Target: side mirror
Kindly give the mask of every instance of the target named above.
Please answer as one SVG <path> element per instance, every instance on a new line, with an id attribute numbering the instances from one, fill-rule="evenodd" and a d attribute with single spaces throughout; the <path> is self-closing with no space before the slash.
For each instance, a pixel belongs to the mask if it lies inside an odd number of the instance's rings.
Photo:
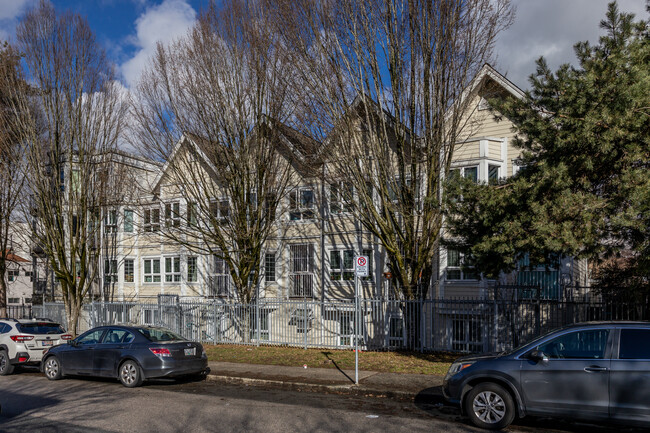
<path id="1" fill-rule="evenodd" d="M 549 359 L 547 355 L 542 351 L 534 350 L 528 354 L 528 359 L 529 359 L 535 362 L 544 362 L 542 363 L 548 362 Z"/>
<path id="2" fill-rule="evenodd" d="M 68 340 L 67 344 L 72 346 L 73 347 L 77 347 L 78 345 L 78 343 L 74 339 L 72 340 Z"/>

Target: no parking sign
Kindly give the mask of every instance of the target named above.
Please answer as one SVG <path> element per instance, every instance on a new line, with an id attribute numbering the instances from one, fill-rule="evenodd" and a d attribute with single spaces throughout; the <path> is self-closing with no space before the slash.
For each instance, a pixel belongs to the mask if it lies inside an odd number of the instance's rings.
<path id="1" fill-rule="evenodd" d="M 355 259 L 355 272 L 357 277 L 367 277 L 368 275 L 368 256 L 356 256 Z"/>

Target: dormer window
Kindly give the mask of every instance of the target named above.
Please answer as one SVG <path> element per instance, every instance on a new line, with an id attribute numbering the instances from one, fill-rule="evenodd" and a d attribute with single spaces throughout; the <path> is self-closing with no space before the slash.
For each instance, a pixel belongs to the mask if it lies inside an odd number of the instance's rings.
<path id="1" fill-rule="evenodd" d="M 301 188 L 298 188 L 290 192 L 289 197 L 289 206 L 290 220 L 294 221 L 314 219 L 315 215 L 314 209 L 315 205 L 315 199 L 313 189 L 310 187 L 305 187 Z"/>

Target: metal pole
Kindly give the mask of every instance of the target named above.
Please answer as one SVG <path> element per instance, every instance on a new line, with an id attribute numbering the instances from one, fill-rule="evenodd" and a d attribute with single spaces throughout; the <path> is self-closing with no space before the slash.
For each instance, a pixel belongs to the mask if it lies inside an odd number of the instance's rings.
<path id="1" fill-rule="evenodd" d="M 358 285 L 358 277 L 355 269 L 355 321 L 354 319 L 355 327 L 354 325 L 355 331 L 355 383 L 357 386 L 359 382 L 358 359 L 358 349 L 359 349 L 358 345 L 359 325 L 359 308 Z"/>

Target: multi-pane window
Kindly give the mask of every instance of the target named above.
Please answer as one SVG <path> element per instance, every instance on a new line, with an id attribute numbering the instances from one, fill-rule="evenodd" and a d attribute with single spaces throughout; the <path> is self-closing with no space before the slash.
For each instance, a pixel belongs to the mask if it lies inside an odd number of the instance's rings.
<path id="1" fill-rule="evenodd" d="M 11 298 L 7 298 L 9 304 L 16 304 L 20 303 L 20 298 L 14 297 L 9 297 Z"/>
<path id="2" fill-rule="evenodd" d="M 11 282 L 16 281 L 19 275 L 19 270 L 8 270 L 7 273 L 8 281 Z"/>
<path id="3" fill-rule="evenodd" d="M 230 203 L 228 199 L 222 199 L 210 202 L 210 211 L 214 219 L 221 224 L 225 223 L 229 220 L 230 216 Z"/>
<path id="4" fill-rule="evenodd" d="M 171 203 L 165 203 L 165 225 L 167 228 L 176 227 L 174 228 L 180 227 L 180 202 L 175 202 Z"/>
<path id="5" fill-rule="evenodd" d="M 156 232 L 160 230 L 160 209 L 156 207 L 154 208 L 150 208 L 144 209 L 143 216 L 143 223 L 145 232 Z"/>
<path id="6" fill-rule="evenodd" d="M 110 284 L 113 282 L 117 282 L 118 280 L 117 264 L 117 260 L 113 259 L 106 259 L 104 262 L 104 284 Z"/>
<path id="7" fill-rule="evenodd" d="M 209 278 L 209 291 L 208 296 L 226 296 L 228 295 L 230 279 L 229 268 L 227 261 L 222 257 L 215 255 L 213 258 L 212 272 Z"/>
<path id="8" fill-rule="evenodd" d="M 165 282 L 181 282 L 180 257 L 165 257 Z"/>
<path id="9" fill-rule="evenodd" d="M 197 214 L 197 204 L 195 203 L 188 203 L 187 208 L 187 220 L 188 226 L 192 227 L 196 227 L 198 223 Z"/>
<path id="10" fill-rule="evenodd" d="M 476 183 L 478 182 L 478 166 L 473 166 L 469 167 L 463 167 L 450 169 L 449 175 L 450 179 L 462 177 L 471 180 Z"/>
<path id="11" fill-rule="evenodd" d="M 329 206 L 331 214 L 338 214 L 344 212 L 351 212 L 353 208 L 354 189 L 351 183 L 347 182 L 335 182 L 330 185 Z"/>
<path id="12" fill-rule="evenodd" d="M 274 252 L 270 252 L 265 254 L 264 270 L 265 282 L 272 282 L 276 281 L 276 256 Z"/>
<path id="13" fill-rule="evenodd" d="M 108 210 L 105 215 L 105 222 L 104 226 L 105 230 L 105 233 L 113 233 L 117 232 L 117 210 L 111 209 L 113 210 Z"/>
<path id="14" fill-rule="evenodd" d="M 457 250 L 451 248 L 447 250 L 447 280 L 474 280 L 478 279 L 478 275 L 475 269 L 471 258 Z"/>
<path id="15" fill-rule="evenodd" d="M 144 282 L 147 283 L 156 282 L 160 282 L 161 278 L 160 259 L 144 259 L 143 262 L 144 278 Z"/>
<path id="16" fill-rule="evenodd" d="M 133 232 L 134 224 L 134 214 L 133 210 L 125 209 L 124 212 L 124 232 L 128 233 L 132 233 Z"/>
<path id="17" fill-rule="evenodd" d="M 290 246 L 290 297 L 313 297 L 313 289 L 314 251 L 313 244 L 296 244 Z"/>
<path id="18" fill-rule="evenodd" d="M 371 249 L 363 249 L 362 251 L 362 255 L 368 257 L 368 276 L 364 277 L 360 277 L 362 281 L 373 281 L 374 272 L 373 263 L 373 250 Z"/>
<path id="19" fill-rule="evenodd" d="M 134 282 L 134 260 L 132 259 L 125 259 L 124 262 L 124 282 L 130 283 Z"/>
<path id="20" fill-rule="evenodd" d="M 188 257 L 187 260 L 187 281 L 191 283 L 197 282 L 198 280 L 198 276 L 197 257 Z"/>
<path id="21" fill-rule="evenodd" d="M 290 192 L 289 197 L 289 212 L 290 220 L 293 221 L 313 219 L 315 216 L 315 196 L 312 188 L 298 188 Z"/>
<path id="22" fill-rule="evenodd" d="M 330 253 L 330 279 L 334 281 L 354 281 L 354 250 L 332 250 Z"/>

